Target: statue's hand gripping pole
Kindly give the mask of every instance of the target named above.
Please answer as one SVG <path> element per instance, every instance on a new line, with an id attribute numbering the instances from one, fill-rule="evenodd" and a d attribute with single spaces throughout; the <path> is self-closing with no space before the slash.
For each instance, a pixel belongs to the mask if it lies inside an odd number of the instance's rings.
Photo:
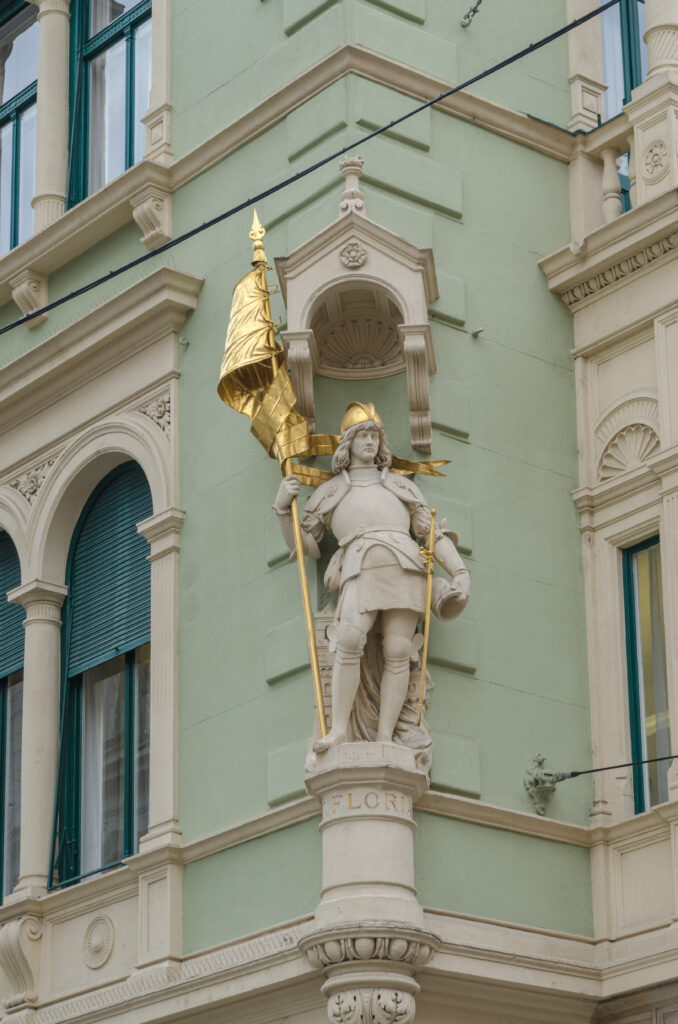
<path id="1" fill-rule="evenodd" d="M 299 514 L 298 503 L 295 495 L 290 506 L 292 518 L 297 559 L 299 571 L 309 652 L 321 737 L 326 737 L 327 729 L 315 633 L 315 626 L 312 611 Z M 285 459 L 282 463 L 283 476 L 289 476 L 291 472 L 291 459 Z"/>
<path id="2" fill-rule="evenodd" d="M 421 547 L 419 552 L 425 564 L 427 577 L 424 641 L 422 652 L 421 674 L 417 712 L 417 726 L 421 723 L 423 701 L 424 697 L 429 640 L 430 628 L 432 588 L 435 559 L 434 549 L 435 545 L 435 526 L 436 510 L 434 506 L 431 510 L 431 519 L 428 548 Z"/>

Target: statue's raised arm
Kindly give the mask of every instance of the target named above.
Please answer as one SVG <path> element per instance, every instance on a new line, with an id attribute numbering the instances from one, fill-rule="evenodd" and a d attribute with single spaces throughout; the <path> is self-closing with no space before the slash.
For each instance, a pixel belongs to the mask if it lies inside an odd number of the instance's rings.
<path id="1" fill-rule="evenodd" d="M 406 704 L 410 679 L 410 662 L 416 658 L 414 635 L 419 621 L 425 618 L 427 601 L 426 568 L 418 543 L 427 541 L 432 515 L 419 488 L 410 479 L 390 471 L 391 457 L 381 420 L 371 404 L 351 403 L 341 423 L 341 440 L 332 458 L 333 478 L 322 483 L 308 500 L 301 522 L 304 550 L 309 557 L 319 558 L 319 540 L 330 529 L 339 544 L 324 576 L 327 588 L 338 593 L 334 643 L 336 652 L 332 678 L 332 729 L 314 744 L 316 753 L 351 739 L 397 740 L 422 746 L 412 738 L 412 725 Z M 469 596 L 470 576 L 456 549 L 456 536 L 441 523 L 435 529 L 435 558 L 452 579 L 434 578 L 431 610 L 442 619 L 452 619 L 464 609 Z M 289 506 L 299 491 L 299 481 L 291 476 L 282 480 L 274 507 L 287 545 L 295 549 Z M 361 693 L 361 681 L 371 695 Z"/>

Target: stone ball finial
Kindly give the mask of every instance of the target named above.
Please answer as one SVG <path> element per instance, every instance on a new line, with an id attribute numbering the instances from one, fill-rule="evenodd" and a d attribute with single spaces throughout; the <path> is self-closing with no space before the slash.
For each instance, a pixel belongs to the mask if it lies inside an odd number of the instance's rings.
<path id="1" fill-rule="evenodd" d="M 340 199 L 340 214 L 345 215 L 351 212 L 355 212 L 361 215 L 365 216 L 365 197 L 360 188 L 359 182 L 363 172 L 364 162 L 361 156 L 347 155 L 340 162 L 340 171 L 345 180 L 345 188 Z"/>

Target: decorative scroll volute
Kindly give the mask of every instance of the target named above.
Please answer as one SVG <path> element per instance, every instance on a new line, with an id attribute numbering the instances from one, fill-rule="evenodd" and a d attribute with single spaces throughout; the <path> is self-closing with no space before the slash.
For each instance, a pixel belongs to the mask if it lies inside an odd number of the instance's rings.
<path id="1" fill-rule="evenodd" d="M 0 969 L 4 972 L 8 987 L 4 990 L 2 1004 L 6 1010 L 18 1010 L 34 1005 L 38 997 L 38 977 L 39 971 L 40 941 L 42 934 L 42 922 L 34 916 L 25 916 L 7 923 L 0 931 Z"/>

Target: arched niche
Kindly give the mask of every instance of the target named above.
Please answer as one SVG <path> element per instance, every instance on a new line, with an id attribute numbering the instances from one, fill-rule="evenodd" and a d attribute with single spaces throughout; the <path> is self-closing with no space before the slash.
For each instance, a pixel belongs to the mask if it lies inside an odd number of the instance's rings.
<path id="1" fill-rule="evenodd" d="M 431 452 L 430 377 L 435 371 L 436 364 L 427 310 L 438 294 L 432 250 L 418 247 L 365 217 L 365 202 L 359 184 L 363 161 L 353 156 L 340 164 L 347 185 L 341 197 L 339 219 L 285 257 L 276 259 L 275 264 L 287 311 L 288 329 L 282 333 L 299 408 L 315 428 L 314 376 L 319 375 L 343 380 L 376 378 L 406 372 L 412 447 L 424 452 Z"/>

